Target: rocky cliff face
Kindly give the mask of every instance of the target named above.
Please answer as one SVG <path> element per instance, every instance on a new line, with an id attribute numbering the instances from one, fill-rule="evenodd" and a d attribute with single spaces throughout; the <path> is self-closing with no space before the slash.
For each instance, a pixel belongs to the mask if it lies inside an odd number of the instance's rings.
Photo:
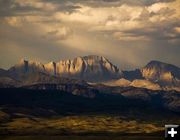
<path id="1" fill-rule="evenodd" d="M 123 71 L 123 78 L 129 80 L 130 84 L 128 84 L 124 82 L 118 82 L 123 80 L 120 79 L 105 83 L 106 85 L 113 86 L 119 86 L 124 87 L 131 86 L 135 87 L 144 88 L 155 90 L 175 90 L 180 91 L 180 68 L 177 67 L 173 65 L 157 61 L 150 61 L 146 66 L 141 69 L 137 69 L 133 71 Z"/>
<path id="2" fill-rule="evenodd" d="M 21 80 L 25 78 L 27 76 L 25 75 L 31 74 L 35 74 L 41 72 L 45 72 L 45 69 L 43 64 L 39 62 L 31 61 L 27 61 L 23 59 L 21 59 L 19 63 L 12 67 L 7 71 L 10 77 L 12 77 L 18 80 Z"/>
<path id="3" fill-rule="evenodd" d="M 56 75 L 62 76 L 69 77 L 69 76 L 86 80 L 91 81 L 100 81 L 107 80 L 120 77 L 119 76 L 119 71 L 117 67 L 115 66 L 105 58 L 100 56 L 87 56 L 83 57 L 78 57 L 72 60 L 61 61 L 57 63 L 56 64 Z"/>
<path id="4" fill-rule="evenodd" d="M 162 89 L 159 84 L 151 82 L 152 81 L 144 80 L 133 80 L 130 85 L 131 86 L 139 88 L 144 88 L 154 90 L 162 90 Z"/>
<path id="5" fill-rule="evenodd" d="M 41 72 L 49 74 L 53 76 L 67 77 L 81 79 L 89 81 L 101 81 L 119 78 L 120 74 L 119 69 L 108 60 L 104 57 L 100 56 L 90 55 L 92 56 L 78 57 L 72 60 L 63 60 L 56 63 L 55 62 L 51 62 L 47 64 L 43 64 L 38 62 L 21 60 L 18 64 L 12 67 L 8 70 L 15 78 L 20 79 L 25 74 L 27 74 Z"/>
<path id="6" fill-rule="evenodd" d="M 157 82 L 163 85 L 176 84 L 178 84 L 178 82 L 180 79 L 180 68 L 177 67 L 173 65 L 157 61 L 153 61 L 149 62 L 144 68 L 142 68 L 141 72 L 143 77 L 148 80 L 155 82 Z"/>
<path id="7" fill-rule="evenodd" d="M 16 83 L 16 85 L 22 84 L 41 83 L 58 83 L 60 79 L 66 78 L 71 79 L 75 79 L 84 80 L 88 82 L 101 82 L 104 84 L 112 86 L 119 86 L 126 87 L 131 86 L 150 89 L 159 90 L 163 89 L 168 90 L 176 90 L 180 91 L 180 68 L 173 65 L 157 61 L 153 61 L 149 62 L 146 66 L 140 69 L 136 69 L 135 71 L 121 71 L 107 59 L 101 56 L 89 55 L 91 56 L 79 57 L 72 60 L 62 60 L 56 63 L 52 62 L 45 64 L 39 62 L 33 61 L 27 61 L 22 59 L 19 63 L 7 70 L 0 69 L 0 74 L 1 82 L 6 81 L 7 85 L 12 85 L 12 83 Z"/>

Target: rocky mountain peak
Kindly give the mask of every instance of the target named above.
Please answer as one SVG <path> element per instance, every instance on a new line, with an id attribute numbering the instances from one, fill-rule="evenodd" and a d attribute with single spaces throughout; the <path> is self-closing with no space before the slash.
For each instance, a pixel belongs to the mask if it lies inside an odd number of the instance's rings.
<path id="1" fill-rule="evenodd" d="M 83 57 L 83 60 L 90 66 L 94 66 L 92 65 L 97 66 L 99 65 L 100 67 L 104 67 L 105 69 L 110 70 L 114 72 L 116 72 L 120 70 L 114 65 L 106 58 L 102 56 L 91 55 Z"/>
<path id="2" fill-rule="evenodd" d="M 170 64 L 158 61 L 154 60 L 152 61 L 151 61 L 143 68 L 158 68 L 164 70 L 168 70 L 179 69 L 177 66 Z"/>
<path id="3" fill-rule="evenodd" d="M 110 61 L 106 58 L 102 56 L 93 55 L 90 55 L 82 57 L 82 59 L 90 64 L 97 63 L 110 63 Z"/>
<path id="4" fill-rule="evenodd" d="M 155 68 L 161 70 L 167 70 L 173 67 L 176 67 L 174 66 L 173 65 L 162 62 L 153 60 L 154 61 L 150 61 L 144 68 L 149 68 L 150 69 Z"/>
<path id="5" fill-rule="evenodd" d="M 35 61 L 31 61 L 33 60 L 28 61 L 24 59 L 22 59 L 18 62 L 20 63 L 18 63 L 9 69 L 8 71 L 13 74 L 17 76 L 20 75 L 28 73 L 43 72 L 45 71 L 44 65 L 42 63 Z"/>
<path id="6" fill-rule="evenodd" d="M 115 66 L 109 61 L 104 57 L 100 56 L 92 55 L 88 55 L 90 56 L 78 57 L 74 58 L 76 59 L 70 60 L 64 60 L 57 63 L 57 67 L 56 67 L 58 76 L 59 75 L 64 76 L 78 77 L 78 78 L 90 81 L 96 81 L 115 78 L 116 77 L 118 77 L 119 71 L 117 67 Z"/>
<path id="7" fill-rule="evenodd" d="M 56 63 L 55 62 L 51 62 L 46 64 L 43 64 L 39 62 L 30 60 L 30 61 L 25 60 L 21 59 L 19 63 L 9 69 L 10 72 L 18 77 L 19 75 L 31 73 L 36 73 L 41 72 L 52 75 L 63 77 L 68 77 L 86 80 L 89 81 L 100 81 L 112 79 L 117 78 L 119 78 L 119 69 L 109 61 L 109 60 L 102 56 L 90 55 L 91 56 L 77 57 L 71 60 L 62 60 Z"/>
<path id="8" fill-rule="evenodd" d="M 27 83 L 30 81 L 44 81 L 48 82 L 50 80 L 41 75 L 45 75 L 48 77 L 54 77 L 58 79 L 65 78 L 84 80 L 88 82 L 103 82 L 112 81 L 107 84 L 119 86 L 130 86 L 152 88 L 158 89 L 157 85 L 167 89 L 173 89 L 177 87 L 179 91 L 180 83 L 180 69 L 176 66 L 158 61 L 150 61 L 146 66 L 141 69 L 137 69 L 132 71 L 121 71 L 112 63 L 106 58 L 102 56 L 90 55 L 89 56 L 79 57 L 69 60 L 62 60 L 58 62 L 50 62 L 46 64 L 43 64 L 39 62 L 30 60 L 30 61 L 24 60 L 26 59 L 21 59 L 17 64 L 13 66 L 8 70 L 4 70 L 0 69 L 0 77 L 6 77 L 20 81 L 26 81 Z M 134 83 L 131 86 L 130 83 Z"/>
<path id="9" fill-rule="evenodd" d="M 21 58 L 18 64 L 20 65 L 24 65 L 24 63 L 29 62 L 23 58 Z"/>
<path id="10" fill-rule="evenodd" d="M 180 68 L 177 67 L 173 65 L 165 63 L 158 61 L 150 61 L 143 69 L 142 67 L 141 73 L 142 71 L 142 76 L 146 79 L 148 79 L 154 81 L 161 81 L 161 82 L 163 81 L 164 83 L 171 82 L 175 80 L 175 78 L 180 79 Z"/>

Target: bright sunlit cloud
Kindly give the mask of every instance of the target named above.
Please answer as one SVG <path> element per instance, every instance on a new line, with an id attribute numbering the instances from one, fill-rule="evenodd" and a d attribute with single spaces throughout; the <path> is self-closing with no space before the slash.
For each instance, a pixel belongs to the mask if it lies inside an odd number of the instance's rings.
<path id="1" fill-rule="evenodd" d="M 180 1 L 178 0 L 141 0 L 137 1 L 131 0 L 115 0 L 111 1 L 107 0 L 75 0 L 60 0 L 62 1 L 54 0 L 0 0 L 0 58 L 1 56 L 0 63 L 1 67 L 7 68 L 18 61 L 25 53 L 27 58 L 32 58 L 36 57 L 39 61 L 45 62 L 52 61 L 56 61 L 63 58 L 70 58 L 75 57 L 78 55 L 86 55 L 90 54 L 103 55 L 107 57 L 121 67 L 131 69 L 140 66 L 142 66 L 150 60 L 155 59 L 175 64 L 180 66 L 179 58 L 180 48 L 179 46 L 180 42 Z M 11 60 L 7 62 L 6 60 Z"/>

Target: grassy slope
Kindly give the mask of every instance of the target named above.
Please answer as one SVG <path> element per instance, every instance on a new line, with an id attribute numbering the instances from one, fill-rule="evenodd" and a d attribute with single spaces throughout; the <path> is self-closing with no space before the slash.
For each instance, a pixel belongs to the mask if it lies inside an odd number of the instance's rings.
<path id="1" fill-rule="evenodd" d="M 88 134 L 93 133 L 91 134 L 116 133 L 122 134 L 131 133 L 152 133 L 160 131 L 164 130 L 163 129 L 163 127 L 161 127 L 156 124 L 154 124 L 138 122 L 135 120 L 125 120 L 117 116 L 92 116 L 58 116 L 51 118 L 37 118 L 33 117 L 29 118 L 25 117 L 20 118 L 14 118 L 8 121 L 2 122 L 0 126 L 0 132 L 6 134 L 10 133 L 9 134 L 13 133 L 18 134 L 66 134 Z"/>
<path id="2" fill-rule="evenodd" d="M 156 136 L 163 135 L 163 131 L 164 129 L 163 125 L 164 126 L 163 122 L 153 121 L 154 122 L 146 121 L 142 121 L 123 119 L 125 118 L 121 117 L 113 115 L 114 116 L 102 115 L 82 116 L 78 115 L 80 116 L 57 116 L 49 118 L 26 117 L 16 117 L 1 121 L 0 124 L 0 135 L 132 135 L 130 134 L 137 135 L 151 135 Z"/>
<path id="3" fill-rule="evenodd" d="M 13 136 L 9 137 L 0 137 L 1 140 L 40 140 L 38 139 L 47 140 L 164 140 L 164 137 L 160 137 L 142 136 L 134 137 L 136 136 Z"/>

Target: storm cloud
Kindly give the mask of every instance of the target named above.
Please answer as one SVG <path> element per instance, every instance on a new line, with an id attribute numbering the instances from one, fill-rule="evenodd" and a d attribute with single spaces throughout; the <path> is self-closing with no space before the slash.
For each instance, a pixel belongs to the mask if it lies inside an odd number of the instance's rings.
<path id="1" fill-rule="evenodd" d="M 82 56 L 90 54 L 102 55 L 108 58 L 122 69 L 133 69 L 137 67 L 141 67 L 151 60 L 158 60 L 180 66 L 179 58 L 180 50 L 179 43 L 180 45 L 180 0 L 140 0 L 136 1 L 132 0 L 62 0 L 9 0 L 0 0 L 0 67 L 7 68 L 16 63 L 21 58 L 32 59 L 46 63 L 50 61 L 57 61 L 61 59 L 66 59 L 75 57 L 80 55 Z"/>

